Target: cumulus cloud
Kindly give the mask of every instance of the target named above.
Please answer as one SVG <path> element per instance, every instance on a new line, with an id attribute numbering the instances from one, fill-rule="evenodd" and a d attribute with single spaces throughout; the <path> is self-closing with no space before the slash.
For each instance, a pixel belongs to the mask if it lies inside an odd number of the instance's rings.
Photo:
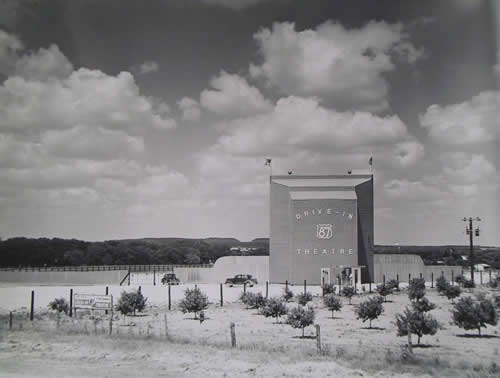
<path id="1" fill-rule="evenodd" d="M 435 105 L 431 105 L 420 118 L 421 126 L 428 129 L 429 136 L 434 142 L 451 145 L 460 145 L 494 141 L 499 139 L 500 135 L 500 129 L 497 122 L 500 118 L 500 91 L 485 91 L 464 102 L 445 106 Z"/>
<path id="2" fill-rule="evenodd" d="M 345 151 L 353 147 L 374 144 L 388 144 L 401 141 L 408 137 L 406 126 L 397 116 L 378 117 L 370 113 L 362 112 L 339 112 L 322 107 L 316 98 L 303 98 L 291 96 L 279 100 L 271 112 L 251 117 L 236 119 L 225 123 L 222 128 L 228 132 L 220 138 L 219 142 L 229 152 L 242 155 L 256 155 L 273 151 L 277 153 L 286 154 L 290 147 L 296 147 L 310 149 L 329 149 L 334 148 Z"/>
<path id="3" fill-rule="evenodd" d="M 254 35 L 259 47 L 263 63 L 250 65 L 250 72 L 254 78 L 263 78 L 269 85 L 277 87 L 282 93 L 295 95 L 318 96 L 328 100 L 337 108 L 352 109 L 363 108 L 369 110 L 386 110 L 389 106 L 387 101 L 388 85 L 383 74 L 394 70 L 393 54 L 412 64 L 422 56 L 423 51 L 416 48 L 409 40 L 401 24 L 388 24 L 384 22 L 370 22 L 359 29 L 347 29 L 337 23 L 327 22 L 312 30 L 296 31 L 293 23 L 274 23 L 272 29 L 264 28 Z"/>
<path id="4" fill-rule="evenodd" d="M 52 45 L 47 49 L 41 47 L 38 51 L 23 56 L 16 60 L 14 74 L 29 80 L 44 80 L 52 78 L 67 78 L 73 71 L 73 66 L 66 57 L 59 49 L 56 45 Z"/>
<path id="5" fill-rule="evenodd" d="M 492 178 L 496 178 L 496 168 L 483 154 L 472 154 L 461 152 L 453 152 L 449 153 L 446 153 L 441 156 L 441 160 L 443 165 L 443 173 L 449 181 L 457 183 L 466 183 L 464 184 L 477 183 L 487 181 Z"/>
<path id="6" fill-rule="evenodd" d="M 200 95 L 200 102 L 203 107 L 217 114 L 232 117 L 245 116 L 265 112 L 271 109 L 271 105 L 256 87 L 250 86 L 246 80 L 241 76 L 221 71 L 219 76 L 212 78 L 210 83 L 214 90 L 207 89 L 202 91 Z"/>
<path id="7" fill-rule="evenodd" d="M 430 183 L 427 183 L 423 181 L 412 181 L 405 179 L 394 179 L 384 183 L 384 190 L 389 197 L 395 199 L 404 199 L 422 201 L 427 201 L 440 199 L 446 196 L 446 192 L 442 190 L 438 187 Z"/>
<path id="8" fill-rule="evenodd" d="M 23 49 L 23 45 L 20 39 L 16 36 L 12 34 L 7 33 L 0 29 L 0 74 L 7 75 L 11 74 L 13 72 L 16 62 L 18 58 L 18 52 Z"/>
<path id="9" fill-rule="evenodd" d="M 250 7 L 261 2 L 267 1 L 265 0 L 201 0 L 205 3 L 211 5 L 215 5 L 229 8 L 235 10 L 241 10 L 245 8 Z"/>
<path id="10" fill-rule="evenodd" d="M 153 61 L 146 61 L 142 63 L 141 64 L 132 66 L 130 70 L 136 74 L 141 75 L 149 74 L 150 73 L 159 71 L 159 65 L 157 62 Z"/>
<path id="11" fill-rule="evenodd" d="M 176 103 L 182 112 L 182 119 L 188 121 L 199 121 L 201 115 L 201 111 L 198 101 L 188 97 L 184 97 Z"/>

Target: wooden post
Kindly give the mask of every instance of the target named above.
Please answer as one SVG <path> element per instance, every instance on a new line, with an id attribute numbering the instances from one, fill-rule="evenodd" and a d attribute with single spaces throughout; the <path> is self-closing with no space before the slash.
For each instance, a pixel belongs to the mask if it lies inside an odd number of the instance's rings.
<path id="1" fill-rule="evenodd" d="M 9 330 L 12 330 L 13 326 L 13 317 L 12 310 L 9 314 Z"/>
<path id="2" fill-rule="evenodd" d="M 287 279 L 285 283 L 286 289 L 287 291 L 288 289 L 288 281 Z"/>
<path id="3" fill-rule="evenodd" d="M 435 273 L 431 272 L 431 288 L 434 288 L 434 274 Z"/>
<path id="4" fill-rule="evenodd" d="M 385 287 L 386 280 L 385 273 L 383 276 L 383 284 Z"/>
<path id="5" fill-rule="evenodd" d="M 397 287 L 398 292 L 399 290 L 399 274 L 396 275 Z"/>
<path id="6" fill-rule="evenodd" d="M 157 285 L 156 284 L 156 278 L 155 269 L 153 269 L 153 286 Z"/>
<path id="7" fill-rule="evenodd" d="M 482 286 L 483 282 L 483 273 L 482 275 L 483 271 L 478 272 L 480 273 L 480 283 Z"/>
<path id="8" fill-rule="evenodd" d="M 451 273 L 451 280 L 453 286 L 454 283 L 454 270 L 452 270 Z"/>
<path id="9" fill-rule="evenodd" d="M 245 295 L 246 293 L 246 281 L 243 285 L 244 293 Z"/>
<path id="10" fill-rule="evenodd" d="M 139 286 L 138 288 L 138 292 L 140 295 L 141 291 L 141 286 Z"/>
<path id="11" fill-rule="evenodd" d="M 411 279 L 411 273 L 409 273 L 408 276 L 408 283 L 410 283 Z"/>
<path id="12" fill-rule="evenodd" d="M 220 287 L 220 305 L 222 308 L 223 304 L 223 285 L 221 282 Z"/>
<path id="13" fill-rule="evenodd" d="M 129 267 L 128 274 L 128 286 L 130 286 L 130 281 L 131 271 Z"/>
<path id="14" fill-rule="evenodd" d="M 316 330 L 316 334 L 317 350 L 318 353 L 321 353 L 321 342 L 320 329 L 320 325 L 318 324 L 315 325 Z"/>
<path id="15" fill-rule="evenodd" d="M 72 317 L 73 311 L 73 289 L 70 289 L 70 299 L 69 304 L 70 302 L 69 307 L 70 307 L 69 309 L 69 313 L 70 317 Z"/>
<path id="16" fill-rule="evenodd" d="M 171 285 L 169 282 L 168 287 L 168 310 L 171 310 Z"/>
<path id="17" fill-rule="evenodd" d="M 33 321 L 34 315 L 34 304 L 35 292 L 33 291 L 31 291 L 31 299 L 30 316 L 30 321 Z"/>
<path id="18" fill-rule="evenodd" d="M 419 276 L 421 280 L 423 276 L 423 275 L 420 271 Z"/>
<path id="19" fill-rule="evenodd" d="M 307 285 L 306 284 L 306 280 L 304 280 L 304 295 L 306 293 Z"/>
<path id="20" fill-rule="evenodd" d="M 322 277 L 322 297 L 324 297 L 325 293 L 325 279 L 326 278 Z"/>
<path id="21" fill-rule="evenodd" d="M 113 324 L 113 312 L 112 310 L 111 315 L 109 321 L 109 336 L 113 335 L 112 334 Z"/>
<path id="22" fill-rule="evenodd" d="M 266 299 L 268 298 L 269 290 L 269 283 L 270 282 L 266 281 Z"/>
<path id="23" fill-rule="evenodd" d="M 444 271 L 441 271 L 441 274 L 444 278 Z"/>
<path id="24" fill-rule="evenodd" d="M 165 311 L 164 315 L 164 319 L 165 333 L 165 337 L 168 338 L 168 327 L 167 318 L 167 314 Z"/>
<path id="25" fill-rule="evenodd" d="M 492 279 L 492 272 L 490 267 L 489 274 L 489 282 L 491 285 Z"/>
<path id="26" fill-rule="evenodd" d="M 232 321 L 230 324 L 231 343 L 231 347 L 236 347 L 236 338 L 235 329 L 235 325 Z"/>
<path id="27" fill-rule="evenodd" d="M 108 286 L 106 286 L 105 293 L 107 296 L 109 294 L 109 290 Z M 105 310 L 105 314 L 107 315 L 108 314 L 108 310 Z"/>
<path id="28" fill-rule="evenodd" d="M 369 282 L 369 292 L 371 295 L 372 292 L 371 279 Z"/>

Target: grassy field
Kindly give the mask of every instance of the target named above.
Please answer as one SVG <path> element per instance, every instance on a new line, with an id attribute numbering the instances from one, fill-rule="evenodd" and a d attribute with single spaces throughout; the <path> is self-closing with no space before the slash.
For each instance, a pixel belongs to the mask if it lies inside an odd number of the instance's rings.
<path id="1" fill-rule="evenodd" d="M 389 297 L 382 316 L 373 322 L 373 330 L 356 318 L 354 305 L 365 299 L 369 294 L 354 297 L 350 306 L 344 299 L 344 307 L 331 318 L 331 313 L 323 306 L 320 295 L 314 296 L 313 305 L 316 311 L 315 323 L 321 326 L 322 353 L 317 353 L 314 327 L 306 327 L 306 338 L 300 338 L 301 332 L 280 321 L 262 316 L 255 310 L 248 310 L 235 300 L 242 288 L 235 288 L 223 307 L 216 303 L 211 304 L 206 312 L 207 319 L 201 324 L 190 315 L 176 310 L 168 311 L 165 303 L 152 301 L 144 313 L 135 317 L 114 314 L 112 335 L 109 337 L 109 318 L 102 314 L 92 319 L 87 314 L 78 319 L 62 316 L 58 328 L 55 314 L 39 310 L 34 321 L 30 323 L 23 311 L 15 313 L 13 331 L 8 331 L 6 312 L 2 317 L 2 335 L 0 359 L 0 376 L 68 376 L 68 369 L 75 369 L 71 375 L 82 376 L 231 376 L 393 376 L 499 376 L 500 325 L 483 330 L 483 337 L 476 337 L 476 331 L 465 332 L 451 322 L 451 302 L 431 289 L 427 290 L 429 299 L 438 305 L 431 313 L 440 322 L 441 328 L 435 336 L 424 336 L 421 347 L 415 348 L 415 358 L 412 362 L 402 359 L 402 348 L 407 340 L 396 336 L 395 314 L 403 311 L 408 302 L 407 294 L 404 290 Z M 231 322 L 235 323 L 237 347 L 231 348 L 229 327 Z M 473 291 L 499 295 L 486 288 L 478 288 Z M 167 317 L 168 336 L 166 334 L 165 313 Z M 271 295 L 281 293 L 273 288 Z M 212 288 L 200 285 L 201 290 Z"/>

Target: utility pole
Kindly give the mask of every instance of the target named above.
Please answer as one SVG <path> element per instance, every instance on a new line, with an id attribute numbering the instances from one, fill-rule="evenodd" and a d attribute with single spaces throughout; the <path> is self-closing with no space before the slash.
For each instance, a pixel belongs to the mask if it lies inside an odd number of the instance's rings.
<path id="1" fill-rule="evenodd" d="M 478 217 L 474 218 L 470 217 L 468 218 L 464 217 L 461 221 L 468 222 L 468 226 L 466 222 L 466 234 L 469 235 L 470 245 L 470 257 L 469 255 L 471 274 L 471 279 L 473 286 L 474 284 L 474 250 L 473 241 L 474 233 L 477 238 L 480 234 L 479 227 L 477 227 L 474 231 L 473 226 L 473 221 L 480 221 L 482 220 Z"/>

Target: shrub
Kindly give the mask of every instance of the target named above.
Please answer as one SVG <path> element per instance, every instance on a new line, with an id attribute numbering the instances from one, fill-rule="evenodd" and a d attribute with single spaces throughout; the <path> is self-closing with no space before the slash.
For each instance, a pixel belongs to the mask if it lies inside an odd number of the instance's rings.
<path id="1" fill-rule="evenodd" d="M 248 308 L 259 308 L 265 305 L 266 301 L 266 298 L 259 292 L 260 293 L 245 292 L 247 293 L 243 293 L 240 295 L 240 299 L 247 307 Z"/>
<path id="2" fill-rule="evenodd" d="M 305 306 L 308 302 L 312 301 L 312 294 L 309 292 L 304 292 L 306 293 L 301 293 L 297 295 L 297 300 L 299 304 Z"/>
<path id="3" fill-rule="evenodd" d="M 452 312 L 454 322 L 457 326 L 466 330 L 477 329 L 480 336 L 481 334 L 481 327 L 486 327 L 486 324 L 496 325 L 498 320 L 496 310 L 492 300 L 481 297 L 474 299 L 471 297 L 465 297 L 459 299 L 457 303 L 456 303 Z"/>
<path id="4" fill-rule="evenodd" d="M 494 278 L 490 281 L 489 286 L 493 288 L 498 288 L 500 285 L 500 276 L 498 276 Z"/>
<path id="5" fill-rule="evenodd" d="M 418 311 L 414 308 L 411 310 L 407 308 L 403 314 L 396 314 L 397 332 L 397 336 L 404 336 L 408 335 L 408 330 L 413 334 L 417 335 L 418 339 L 418 344 L 420 344 L 420 340 L 423 335 L 435 335 L 439 327 L 439 324 L 436 319 L 429 314 L 422 312 Z"/>
<path id="6" fill-rule="evenodd" d="M 342 307 L 342 301 L 336 295 L 332 294 L 327 294 L 323 299 L 325 305 L 331 312 L 332 310 L 332 320 L 334 317 L 334 311 L 339 311 Z"/>
<path id="7" fill-rule="evenodd" d="M 386 282 L 386 286 L 392 291 L 394 290 L 398 290 L 399 292 L 399 282 L 397 280 L 393 279 L 390 280 Z"/>
<path id="8" fill-rule="evenodd" d="M 281 297 L 274 297 L 267 300 L 266 304 L 261 308 L 261 314 L 267 317 L 275 317 L 277 322 L 280 316 L 286 315 L 288 311 L 286 305 L 284 301 Z"/>
<path id="9" fill-rule="evenodd" d="M 123 315 L 127 315 L 131 313 L 135 316 L 136 315 L 136 311 L 141 312 L 145 308 L 147 299 L 142 294 L 138 289 L 137 291 L 127 292 L 123 291 L 119 299 L 116 307 L 118 311 L 120 311 Z"/>
<path id="10" fill-rule="evenodd" d="M 63 298 L 57 298 L 50 302 L 48 306 L 51 310 L 57 311 L 59 313 L 63 312 L 66 314 L 67 314 L 69 310 L 69 306 L 65 299 Z"/>
<path id="11" fill-rule="evenodd" d="M 464 288 L 474 288 L 475 286 L 475 284 L 471 281 L 473 280 L 466 280 L 468 279 L 464 280 L 463 285 Z"/>
<path id="12" fill-rule="evenodd" d="M 425 295 L 425 280 L 422 278 L 412 278 L 409 284 L 408 291 L 408 296 L 410 300 L 414 300 L 417 301 L 424 297 Z"/>
<path id="13" fill-rule="evenodd" d="M 305 308 L 300 306 L 297 306 L 289 311 L 288 315 L 287 322 L 290 325 L 294 328 L 302 328 L 302 337 L 304 337 L 304 331 L 305 327 L 313 324 L 315 315 L 313 308 L 309 307 Z"/>
<path id="14" fill-rule="evenodd" d="M 293 292 L 286 286 L 283 290 L 283 293 L 282 298 L 286 301 L 284 302 L 289 302 L 294 296 Z"/>
<path id="15" fill-rule="evenodd" d="M 351 286 L 344 286 L 341 292 L 343 296 L 348 297 L 349 301 L 349 304 L 351 304 L 351 300 L 352 298 L 355 294 L 355 289 Z"/>
<path id="16" fill-rule="evenodd" d="M 379 294 L 381 296 L 385 299 L 383 300 L 386 301 L 386 296 L 392 293 L 392 289 L 390 289 L 387 285 L 381 284 L 376 287 L 376 290 Z"/>
<path id="17" fill-rule="evenodd" d="M 449 284 L 445 277 L 444 276 L 440 276 L 436 281 L 436 288 L 439 294 L 444 294 Z"/>
<path id="18" fill-rule="evenodd" d="M 198 319 L 198 312 L 202 311 L 208 307 L 208 299 L 207 295 L 203 293 L 200 289 L 196 287 L 197 288 L 191 289 L 186 289 L 184 293 L 184 298 L 180 301 L 179 306 L 180 310 L 184 313 L 194 313 L 195 319 Z"/>
<path id="19" fill-rule="evenodd" d="M 422 313 L 430 311 L 436 308 L 436 305 L 428 300 L 425 296 L 419 300 L 411 303 L 414 310 Z"/>
<path id="20" fill-rule="evenodd" d="M 460 296 L 461 292 L 461 291 L 459 286 L 449 285 L 446 289 L 445 294 L 447 298 L 452 300 Z"/>
<path id="21" fill-rule="evenodd" d="M 455 282 L 458 284 L 463 284 L 466 279 L 465 278 L 462 274 L 459 275 L 455 277 Z"/>
<path id="22" fill-rule="evenodd" d="M 357 319 L 361 319 L 364 322 L 369 319 L 369 328 L 371 328 L 371 324 L 372 320 L 377 319 L 384 311 L 382 303 L 383 299 L 382 297 L 369 298 L 367 301 L 362 302 L 355 308 L 355 312 L 357 315 Z"/>
<path id="23" fill-rule="evenodd" d="M 333 294 L 336 293 L 336 286 L 334 284 L 330 283 L 323 286 L 323 292 L 325 296 L 329 294 Z"/>

